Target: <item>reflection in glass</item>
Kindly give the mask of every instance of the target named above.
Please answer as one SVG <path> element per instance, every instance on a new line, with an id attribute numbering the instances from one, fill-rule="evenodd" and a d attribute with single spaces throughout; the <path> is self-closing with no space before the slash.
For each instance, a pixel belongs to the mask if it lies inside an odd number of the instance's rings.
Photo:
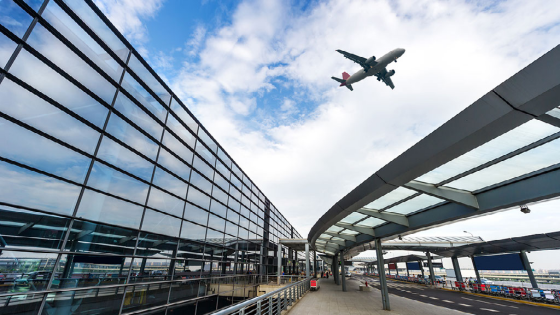
<path id="1" fill-rule="evenodd" d="M 79 206 L 77 217 L 108 223 L 132 228 L 139 228 L 142 212 L 142 207 L 87 189 L 86 189 Z"/>
<path id="2" fill-rule="evenodd" d="M 216 162 L 216 156 L 212 153 L 199 141 L 198 141 L 196 145 L 196 147 L 195 151 L 212 166 L 215 166 Z"/>
<path id="3" fill-rule="evenodd" d="M 16 4 L 12 1 L 0 1 L 0 24 L 1 24 L 13 33 L 19 37 L 22 38 L 25 33 L 30 25 L 33 18 L 26 13 L 20 6 Z"/>
<path id="4" fill-rule="evenodd" d="M 116 87 L 110 83 L 96 71 L 87 64 L 39 23 L 37 23 L 27 41 L 32 47 L 90 90 L 108 104 L 112 104 L 111 103 L 116 91 Z"/>
<path id="5" fill-rule="evenodd" d="M 211 167 L 197 156 L 195 156 L 193 162 L 193 167 L 201 174 L 207 177 L 208 179 L 213 180 L 214 176 L 214 171 L 212 167 Z"/>
<path id="6" fill-rule="evenodd" d="M 147 192 L 148 185 L 137 180 L 116 170 L 98 162 L 95 162 L 88 181 L 88 186 L 119 196 L 138 203 L 145 204 Z"/>
<path id="7" fill-rule="evenodd" d="M 152 141 L 147 137 L 136 129 L 130 125 L 118 116 L 114 114 L 111 116 L 107 126 L 106 131 L 120 140 L 129 146 L 143 154 L 152 160 L 155 160 L 157 152 L 157 144 Z"/>
<path id="8" fill-rule="evenodd" d="M 200 280 L 190 280 L 186 281 L 177 281 L 172 284 L 171 289 L 170 302 L 174 302 L 182 300 L 186 300 L 196 298 L 198 295 L 199 284 Z M 176 274 L 181 278 L 189 279 L 193 277 L 192 273 L 196 273 L 200 274 L 200 265 L 189 265 L 186 263 L 184 263 L 179 266 L 183 267 L 183 270 L 176 270 Z M 194 313 L 176 313 L 179 314 L 195 314 Z M 191 264 L 195 262 L 190 261 Z"/>
<path id="9" fill-rule="evenodd" d="M 122 85 L 126 90 L 129 93 L 138 101 L 148 110 L 158 118 L 161 122 L 165 122 L 166 110 L 151 94 L 149 94 L 127 71 L 123 79 Z"/>
<path id="10" fill-rule="evenodd" d="M 4 294 L 24 292 L 45 290 L 55 265 L 57 254 L 47 253 L 20 252 L 16 251 L 7 251 L 3 250 L 0 259 L 0 274 L 3 275 L 2 284 L 0 287 L 0 294 Z"/>
<path id="11" fill-rule="evenodd" d="M 137 256 L 148 256 L 152 258 L 164 258 L 175 257 L 178 243 L 178 239 L 171 237 L 143 232 L 141 232 L 139 237 L 137 250 L 136 253 Z"/>
<path id="12" fill-rule="evenodd" d="M 191 186 L 188 193 L 187 199 L 188 201 L 205 209 L 209 209 L 210 197 L 199 191 L 192 186 Z"/>
<path id="13" fill-rule="evenodd" d="M 133 283 L 141 282 L 164 281 L 171 279 L 170 269 L 171 261 L 170 259 L 162 259 L 140 258 L 135 258 L 132 265 L 131 269 L 130 282 Z"/>
<path id="14" fill-rule="evenodd" d="M 214 200 L 212 200 L 211 203 L 210 211 L 213 213 L 218 215 L 224 218 L 226 218 L 227 209 L 228 208 L 219 202 Z"/>
<path id="15" fill-rule="evenodd" d="M 195 121 L 185 110 L 179 103 L 176 99 L 172 100 L 171 108 L 172 112 L 179 117 L 179 119 L 183 121 L 187 126 L 190 130 L 192 130 L 194 134 L 197 134 L 199 126 L 198 125 Z"/>
<path id="16" fill-rule="evenodd" d="M 8 248 L 13 247 L 35 249 L 60 249 L 66 231 L 70 222 L 67 218 L 44 214 L 6 206 L 0 206 L 0 247 Z"/>
<path id="17" fill-rule="evenodd" d="M 84 92 L 33 56 L 23 49 L 19 54 L 14 63 L 10 69 L 11 73 L 59 103 L 100 128 L 103 126 L 107 116 L 108 110 Z"/>
<path id="18" fill-rule="evenodd" d="M 172 152 L 179 156 L 183 160 L 188 163 L 192 163 L 193 152 L 176 139 L 172 134 L 167 131 L 165 131 L 163 139 L 163 145 L 166 147 Z"/>
<path id="19" fill-rule="evenodd" d="M 158 283 L 154 284 L 146 284 L 131 286 L 127 288 L 126 295 L 123 306 L 123 312 L 128 312 L 143 309 L 160 305 L 167 303 L 168 296 L 170 287 L 170 283 Z"/>
<path id="20" fill-rule="evenodd" d="M 134 54 L 132 54 L 128 63 L 128 67 L 151 89 L 164 104 L 168 105 L 170 101 L 171 96 L 169 93 L 158 81 L 139 60 Z"/>
<path id="21" fill-rule="evenodd" d="M 134 248 L 136 244 L 137 231 L 123 228 L 100 224 L 79 220 L 75 220 L 72 227 L 72 231 L 66 244 L 66 249 L 75 252 L 91 252 L 106 253 L 122 255 L 128 255 L 132 256 L 134 253 Z"/>
<path id="22" fill-rule="evenodd" d="M 148 209 L 146 210 L 142 227 L 142 230 L 165 235 L 178 237 L 179 235 L 181 220 L 177 218 L 169 216 L 159 212 Z"/>
<path id="23" fill-rule="evenodd" d="M 0 201 L 8 203 L 47 211 L 59 214 L 70 215 L 72 214 L 80 191 L 80 187 L 37 173 L 4 162 L 0 162 L 0 192 Z"/>
<path id="24" fill-rule="evenodd" d="M 114 108 L 124 115 L 143 130 L 150 134 L 154 138 L 160 142 L 163 130 L 163 125 L 161 125 L 157 122 L 143 110 L 134 103 L 123 93 L 119 93 L 115 102 Z"/>
<path id="25" fill-rule="evenodd" d="M 209 195 L 211 195 L 212 191 L 212 183 L 202 176 L 197 172 L 193 171 L 191 174 L 191 178 L 190 183 L 195 186 L 199 189 L 205 192 Z"/>
<path id="26" fill-rule="evenodd" d="M 183 212 L 185 201 L 179 199 L 169 194 L 154 187 L 152 187 L 149 197 L 148 206 L 163 211 L 163 212 L 177 216 L 181 218 L 183 217 Z"/>
<path id="27" fill-rule="evenodd" d="M 61 140 L 79 149 L 91 154 L 93 153 L 99 139 L 100 134 L 86 125 L 64 112 L 48 103 L 10 80 L 5 78 L 0 85 L 0 111 L 27 124 Z"/>
<path id="28" fill-rule="evenodd" d="M 102 160 L 142 179 L 146 181 L 150 181 L 153 173 L 154 165 L 150 162 L 137 154 L 122 146 L 108 137 L 104 137 L 98 152 L 97 157 Z"/>
<path id="29" fill-rule="evenodd" d="M 124 287 L 117 288 L 91 288 L 74 291 L 65 291 L 52 293 L 48 293 L 42 315 L 61 314 L 87 314 L 91 313 L 109 315 L 118 313 L 123 299 Z"/>
<path id="30" fill-rule="evenodd" d="M 158 159 L 158 163 L 186 181 L 189 181 L 191 172 L 191 168 L 178 159 L 169 152 L 164 148 L 162 147 L 159 154 Z"/>
<path id="31" fill-rule="evenodd" d="M 11 136 L 0 137 L 0 156 L 22 163 L 35 168 L 73 181 L 79 183 L 83 183 L 91 161 L 91 159 L 52 141 L 2 118 L 0 118 L 0 133 L 4 135 L 9 135 Z"/>
<path id="32" fill-rule="evenodd" d="M 60 262 L 56 270 L 54 279 L 51 288 L 54 289 L 59 289 L 100 286 L 126 284 L 127 276 L 131 261 L 131 258 L 120 256 L 106 256 L 86 254 L 69 254 L 61 256 Z"/>
<path id="33" fill-rule="evenodd" d="M 386 209 L 386 211 L 405 215 L 413 213 L 417 211 L 439 203 L 444 202 L 444 200 L 431 196 L 423 194 L 415 197 L 411 199 L 390 208 Z"/>
<path id="34" fill-rule="evenodd" d="M 3 305 L 2 311 L 6 314 L 30 315 L 34 315 L 38 312 L 42 302 L 44 295 L 43 293 L 25 293 L 20 295 L 4 296 L 0 297 L 0 305 Z"/>
<path id="35" fill-rule="evenodd" d="M 181 238 L 186 239 L 197 241 L 203 243 L 205 239 L 206 235 L 206 228 L 202 226 L 197 225 L 187 221 L 183 221 L 183 227 L 181 231 Z"/>
<path id="36" fill-rule="evenodd" d="M 7 62 L 12 55 L 14 51 L 17 46 L 17 44 L 4 35 L 5 34 L 0 33 L 0 68 L 4 68 Z"/>
<path id="37" fill-rule="evenodd" d="M 154 176 L 153 180 L 153 184 L 158 186 L 182 198 L 186 198 L 186 195 L 188 186 L 189 185 L 172 175 L 157 166 Z"/>
<path id="38" fill-rule="evenodd" d="M 188 145 L 191 149 L 196 147 L 195 146 L 196 139 L 193 134 L 178 121 L 172 116 L 170 115 L 168 118 L 167 123 L 167 127 L 172 131 Z"/>

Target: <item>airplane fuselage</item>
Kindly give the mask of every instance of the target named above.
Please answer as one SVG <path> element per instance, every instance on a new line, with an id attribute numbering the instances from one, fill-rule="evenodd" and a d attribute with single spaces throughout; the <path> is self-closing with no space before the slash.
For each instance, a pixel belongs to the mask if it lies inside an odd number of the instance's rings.
<path id="1" fill-rule="evenodd" d="M 366 72 L 363 68 L 358 71 L 352 75 L 346 80 L 346 84 L 349 85 L 360 81 L 369 76 L 372 76 L 382 71 L 388 65 L 392 62 L 397 60 L 401 56 L 403 55 L 405 50 L 401 48 L 398 48 L 391 51 L 380 58 L 376 59 L 374 64 L 370 65 L 371 68 Z"/>

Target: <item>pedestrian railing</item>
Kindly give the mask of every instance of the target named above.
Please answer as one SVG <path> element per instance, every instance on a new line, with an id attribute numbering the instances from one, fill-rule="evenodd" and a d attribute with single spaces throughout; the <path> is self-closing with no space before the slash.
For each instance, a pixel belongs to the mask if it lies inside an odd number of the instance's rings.
<path id="1" fill-rule="evenodd" d="M 246 315 L 280 315 L 283 310 L 286 310 L 302 297 L 306 292 L 310 290 L 310 280 L 313 278 L 303 278 L 305 279 L 287 285 L 284 287 L 266 294 L 215 312 L 213 315 L 227 315 L 231 314 Z"/>

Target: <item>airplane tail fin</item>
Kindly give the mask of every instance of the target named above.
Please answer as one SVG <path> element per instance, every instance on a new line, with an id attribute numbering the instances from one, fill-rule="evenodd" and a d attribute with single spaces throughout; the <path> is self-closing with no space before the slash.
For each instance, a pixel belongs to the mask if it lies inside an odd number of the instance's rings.
<path id="1" fill-rule="evenodd" d="M 343 79 L 338 78 L 334 77 L 330 77 L 334 80 L 342 84 L 339 85 L 341 86 L 346 86 L 349 90 L 353 91 L 353 89 L 351 85 L 347 85 L 346 82 L 346 80 L 351 76 L 347 73 L 345 72 L 342 74 L 343 78 Z"/>

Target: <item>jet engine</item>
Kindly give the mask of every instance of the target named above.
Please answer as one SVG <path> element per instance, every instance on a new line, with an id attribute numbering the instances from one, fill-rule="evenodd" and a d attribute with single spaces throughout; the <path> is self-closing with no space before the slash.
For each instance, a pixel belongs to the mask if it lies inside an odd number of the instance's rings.
<path id="1" fill-rule="evenodd" d="M 389 71 L 385 74 L 385 78 L 388 78 L 394 75 L 395 74 L 395 70 L 391 70 Z"/>
<path id="2" fill-rule="evenodd" d="M 370 64 L 374 62 L 376 59 L 376 58 L 377 57 L 373 56 L 371 57 L 366 60 L 366 64 Z"/>

